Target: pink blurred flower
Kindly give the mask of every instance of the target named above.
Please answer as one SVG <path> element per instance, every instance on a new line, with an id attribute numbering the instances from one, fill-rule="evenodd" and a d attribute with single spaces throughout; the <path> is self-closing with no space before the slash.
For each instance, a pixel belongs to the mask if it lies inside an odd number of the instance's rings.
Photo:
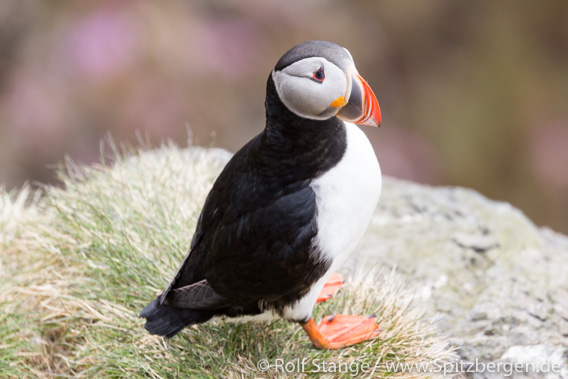
<path id="1" fill-rule="evenodd" d="M 137 38 L 134 26 L 124 12 L 117 8 L 108 6 L 97 10 L 86 17 L 78 21 L 72 26 L 68 37 L 63 44 L 64 59 L 70 70 L 81 76 L 86 76 L 96 80 L 112 76 L 125 70 L 135 62 L 136 58 Z"/>
<path id="2" fill-rule="evenodd" d="M 244 20 L 230 19 L 219 19 L 209 21 L 202 25 L 199 32 L 199 42 L 202 44 L 195 49 L 199 52 L 199 56 L 194 58 L 203 60 L 216 74 L 222 77 L 234 79 L 256 70 L 258 66 L 256 62 L 259 56 L 258 52 L 263 40 L 262 34 L 252 23 Z"/>

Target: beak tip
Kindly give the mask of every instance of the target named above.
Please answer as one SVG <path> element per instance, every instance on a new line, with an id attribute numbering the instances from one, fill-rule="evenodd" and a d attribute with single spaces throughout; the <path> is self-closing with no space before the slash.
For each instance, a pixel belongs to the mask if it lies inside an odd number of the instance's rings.
<path id="1" fill-rule="evenodd" d="M 368 126 L 373 127 L 380 127 L 380 123 L 373 119 L 368 119 L 368 120 L 360 122 L 355 122 L 355 124 Z"/>
<path id="2" fill-rule="evenodd" d="M 342 120 L 360 125 L 364 125 L 378 128 L 381 124 L 381 111 L 376 97 L 368 83 L 356 72 L 351 75 L 352 89 L 347 104 L 343 104 L 343 108 L 336 114 Z M 334 106 L 339 99 L 336 99 L 330 106 Z"/>

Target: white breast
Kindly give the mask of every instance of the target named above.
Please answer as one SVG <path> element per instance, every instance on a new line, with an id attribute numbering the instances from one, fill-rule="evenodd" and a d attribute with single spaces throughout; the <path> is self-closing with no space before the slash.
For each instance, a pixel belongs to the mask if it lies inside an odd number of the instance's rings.
<path id="1" fill-rule="evenodd" d="M 312 183 L 312 187 L 316 195 L 318 214 L 317 218 L 318 226 L 318 245 L 325 258 L 333 261 L 332 265 L 338 267 L 354 249 L 360 240 L 370 221 L 380 195 L 382 182 L 380 168 L 371 144 L 364 133 L 354 124 L 346 123 L 347 137 L 347 148 L 343 158 L 337 165 Z"/>
<path id="2" fill-rule="evenodd" d="M 331 264 L 327 273 L 317 282 L 305 296 L 296 303 L 284 309 L 284 318 L 294 320 L 305 320 L 310 317 L 314 304 L 323 286 L 331 274 L 337 270 L 358 244 L 370 221 L 380 195 L 382 182 L 380 167 L 373 149 L 365 134 L 355 124 L 345 123 L 347 132 L 347 149 L 342 159 L 337 165 L 320 177 L 312 182 L 311 186 L 315 192 L 318 212 L 317 219 L 318 230 L 317 243 L 323 259 L 329 260 Z"/>

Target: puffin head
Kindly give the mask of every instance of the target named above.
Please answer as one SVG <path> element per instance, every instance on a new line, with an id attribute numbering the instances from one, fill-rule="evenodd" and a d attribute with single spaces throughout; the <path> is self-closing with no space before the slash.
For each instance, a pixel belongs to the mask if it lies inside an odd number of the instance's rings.
<path id="1" fill-rule="evenodd" d="M 299 117 L 315 120 L 325 120 L 335 117 L 358 124 L 379 127 L 381 122 L 381 115 L 378 102 L 371 88 L 357 72 L 351 55 L 348 50 L 334 43 L 323 41 L 308 41 L 293 47 L 280 58 L 271 74 L 278 96 L 287 109 Z"/>

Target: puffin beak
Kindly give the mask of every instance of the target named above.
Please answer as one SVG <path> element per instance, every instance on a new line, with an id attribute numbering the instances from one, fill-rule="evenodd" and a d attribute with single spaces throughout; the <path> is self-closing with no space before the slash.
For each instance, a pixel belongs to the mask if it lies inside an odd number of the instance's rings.
<path id="1" fill-rule="evenodd" d="M 381 123 L 381 114 L 379 105 L 375 95 L 367 83 L 358 73 L 353 66 L 349 71 L 348 78 L 351 82 L 351 90 L 348 101 L 335 116 L 345 121 L 363 125 L 379 127 Z"/>

